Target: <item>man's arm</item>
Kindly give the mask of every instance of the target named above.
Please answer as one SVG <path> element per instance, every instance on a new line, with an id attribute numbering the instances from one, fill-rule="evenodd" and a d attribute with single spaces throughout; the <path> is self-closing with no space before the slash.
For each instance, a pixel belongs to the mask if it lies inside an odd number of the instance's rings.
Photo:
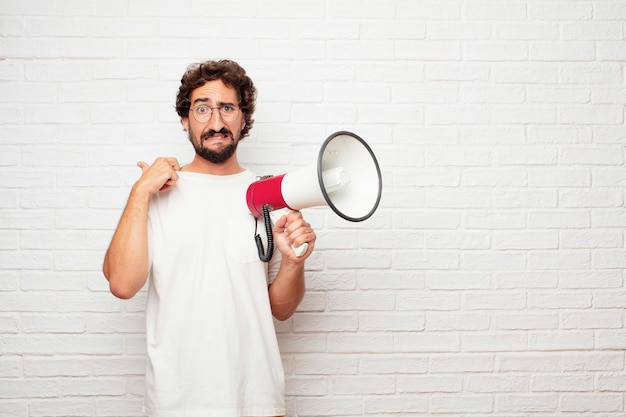
<path id="1" fill-rule="evenodd" d="M 282 255 L 281 265 L 277 275 L 269 288 L 269 294 L 272 313 L 278 320 L 285 320 L 291 317 L 302 300 L 305 293 L 304 265 L 306 260 L 312 252 L 316 238 L 315 233 L 303 218 L 301 212 L 295 211 L 281 217 L 274 226 L 274 237 L 276 244 Z M 299 257 L 293 252 L 292 245 L 297 247 L 308 242 L 308 248 L 304 255 Z"/>
<path id="2" fill-rule="evenodd" d="M 147 226 L 149 201 L 150 195 L 173 186 L 178 178 L 176 171 L 181 170 L 175 158 L 158 158 L 151 166 L 142 161 L 138 163 L 142 171 L 142 177 L 134 184 L 122 215 L 104 259 L 103 272 L 109 283 L 110 291 L 117 297 L 124 299 L 132 298 L 143 286 L 147 279 L 149 267 L 148 240 Z"/>

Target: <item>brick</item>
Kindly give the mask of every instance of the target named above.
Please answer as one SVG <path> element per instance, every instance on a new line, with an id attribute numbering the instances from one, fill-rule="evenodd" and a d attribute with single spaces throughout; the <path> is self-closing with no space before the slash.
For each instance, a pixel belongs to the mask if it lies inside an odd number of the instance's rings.
<path id="1" fill-rule="evenodd" d="M 319 396 L 328 395 L 329 391 L 328 385 L 328 379 L 326 376 L 316 377 L 286 377 L 285 392 L 286 396 Z"/>
<path id="2" fill-rule="evenodd" d="M 340 395 L 360 395 L 364 394 L 377 395 L 387 395 L 395 393 L 396 387 L 395 377 L 391 376 L 375 376 L 369 375 L 367 376 L 340 376 L 331 378 L 331 390 L 333 394 Z"/>
<path id="3" fill-rule="evenodd" d="M 22 362 L 21 358 L 17 356 L 13 356 L 7 357 L 6 356 L 0 359 L 0 378 L 8 382 L 10 378 L 19 378 L 24 375 L 23 371 Z M 0 405 L 0 410 L 2 409 Z"/>
<path id="4" fill-rule="evenodd" d="M 433 395 L 430 400 L 430 410 L 435 413 L 452 413 L 452 414 L 465 412 L 480 413 L 489 413 L 493 411 L 493 400 L 491 396 L 485 395 L 457 395 L 449 394 L 447 395 L 439 394 L 437 395 Z"/>
<path id="5" fill-rule="evenodd" d="M 395 295 L 391 292 L 375 291 L 377 292 L 368 291 L 358 292 L 360 291 L 342 292 L 336 292 L 334 291 L 327 294 L 328 308 L 331 311 L 357 311 L 361 310 L 366 311 L 392 311 L 395 304 Z"/>
<path id="6" fill-rule="evenodd" d="M 52 315 L 31 314 L 27 315 L 22 315 L 21 326 L 22 333 L 46 333 L 50 334 L 59 333 L 84 333 L 86 329 L 86 320 L 84 316 L 66 316 Z"/>
<path id="7" fill-rule="evenodd" d="M 20 81 L 24 79 L 24 65 L 21 63 L 2 60 L 0 63 L 0 81 Z"/>
<path id="8" fill-rule="evenodd" d="M 568 107 L 559 109 L 559 119 L 561 123 L 568 124 L 622 124 L 624 120 L 624 113 L 622 108 L 618 106 L 602 105 L 604 106 L 595 106 L 591 108 L 587 107 L 583 108 L 579 107 Z"/>
<path id="9" fill-rule="evenodd" d="M 495 410 L 498 412 L 518 412 L 522 411 L 527 413 L 542 412 L 549 413 L 554 412 L 558 409 L 559 399 L 558 395 L 554 394 L 540 394 L 534 393 L 532 394 L 510 394 L 498 396 L 495 402 Z"/>
<path id="10" fill-rule="evenodd" d="M 571 41 L 563 42 L 538 42 L 530 45 L 529 57 L 531 61 L 546 62 L 564 61 L 567 62 L 589 62 L 595 60 L 595 45 L 591 42 Z"/>
<path id="11" fill-rule="evenodd" d="M 27 379 L 13 379 L 9 381 L 5 379 L 1 380 L 3 388 L 0 398 L 5 399 L 34 398 L 52 398 L 56 397 L 61 393 L 58 381 L 32 378 Z"/>
<path id="12" fill-rule="evenodd" d="M 559 234 L 555 231 L 508 231 L 504 232 L 498 232 L 494 233 L 494 238 L 493 247 L 502 250 L 514 250 L 551 249 L 557 249 L 559 246 Z"/>
<path id="13" fill-rule="evenodd" d="M 469 19 L 486 20 L 514 20 L 512 21 L 526 19 L 526 8 L 523 4 L 510 5 L 506 5 L 489 2 L 472 2 L 464 5 L 464 17 Z"/>
<path id="14" fill-rule="evenodd" d="M 388 333 L 375 335 L 359 334 L 352 334 L 343 332 L 341 333 L 330 333 L 328 336 L 328 351 L 334 353 L 343 353 L 350 352 L 369 353 L 373 352 L 388 353 L 393 351 L 393 336 Z"/>
<path id="15" fill-rule="evenodd" d="M 583 104 L 591 102 L 591 89 L 586 87 L 557 87 L 546 87 L 540 86 L 538 87 L 532 87 L 528 89 L 528 98 L 529 102 L 541 104 L 560 103 L 566 103 Z"/>
<path id="16" fill-rule="evenodd" d="M 527 61 L 529 57 L 529 49 L 527 45 L 519 42 L 489 41 L 469 41 L 464 44 L 462 48 L 462 55 L 467 61 L 474 62 L 494 62 L 503 61 L 508 62 L 523 61 Z"/>
<path id="17" fill-rule="evenodd" d="M 518 40 L 547 41 L 555 41 L 559 39 L 560 30 L 558 25 L 551 23 L 523 23 L 503 24 L 496 27 L 496 39 L 520 41 Z"/>
<path id="18" fill-rule="evenodd" d="M 411 393 L 425 394 L 440 393 L 457 393 L 462 391 L 462 380 L 457 376 L 437 376 L 430 375 L 426 376 L 398 376 L 397 386 L 398 392 L 402 394 Z"/>
<path id="19" fill-rule="evenodd" d="M 496 370 L 503 372 L 520 372 L 539 373 L 548 373 L 561 372 L 563 368 L 561 355 L 563 354 L 546 352 L 537 353 L 529 352 L 506 352 L 498 354 L 496 361 Z"/>
<path id="20" fill-rule="evenodd" d="M 594 10 L 593 5 L 581 3 L 557 2 L 551 2 L 547 3 L 538 3 L 528 4 L 528 15 L 533 20 L 558 20 L 588 20 L 592 18 Z"/>
<path id="21" fill-rule="evenodd" d="M 89 397 L 98 395 L 107 396 L 120 396 L 126 393 L 126 381 L 122 379 L 83 377 L 71 377 L 63 379 L 60 383 L 61 389 L 67 395 L 79 397 Z"/>
<path id="22" fill-rule="evenodd" d="M 406 395 L 395 395 L 381 398 L 378 396 L 366 399 L 364 403 L 364 409 L 366 413 L 381 413 L 385 414 L 390 413 L 405 413 L 426 412 L 428 405 L 428 401 L 424 396 Z"/>
<path id="23" fill-rule="evenodd" d="M 467 331 L 484 330 L 488 329 L 490 320 L 487 314 L 479 313 L 475 313 L 459 312 L 455 313 L 451 312 L 430 312 L 425 315 L 425 329 L 428 331 Z"/>
<path id="24" fill-rule="evenodd" d="M 456 332 L 414 332 L 412 333 L 405 333 L 399 334 L 395 337 L 394 346 L 394 350 L 401 353 L 408 354 L 429 352 L 433 353 L 450 352 L 460 352 L 460 339 Z M 435 363 L 431 363 L 431 369 L 441 373 L 440 367 L 432 368 Z"/>
<path id="25" fill-rule="evenodd" d="M 626 389 L 626 374 L 622 373 L 616 373 L 612 374 L 601 374 L 598 378 L 598 387 L 599 391 L 608 392 L 606 391 L 615 392 L 624 392 Z"/>
<path id="26" fill-rule="evenodd" d="M 562 168 L 539 168 L 535 169 L 530 169 L 528 173 L 528 185 L 535 187 L 583 187 L 591 185 L 591 179 L 589 171 L 585 169 Z"/>
<path id="27" fill-rule="evenodd" d="M 624 359 L 620 352 L 583 352 L 571 353 L 563 356 L 563 370 L 567 371 L 584 372 L 595 372 L 599 371 L 604 372 L 613 372 L 623 370 L 624 363 Z"/>
<path id="28" fill-rule="evenodd" d="M 570 350 L 588 350 L 592 348 L 594 344 L 592 331 L 571 331 L 549 332 L 545 333 L 537 331 L 538 332 L 533 332 L 528 335 L 528 349 L 531 350 L 552 351 Z"/>
<path id="29" fill-rule="evenodd" d="M 294 368 L 297 373 L 301 375 L 352 375 L 357 374 L 360 364 L 358 358 L 348 354 L 337 354 L 319 353 L 312 355 L 296 355 Z"/>
<path id="30" fill-rule="evenodd" d="M 363 355 L 359 362 L 359 372 L 367 374 L 399 374 L 403 375 L 418 374 L 425 374 L 428 369 L 428 359 L 418 354 L 375 354 L 371 355 Z M 428 378 L 425 375 L 422 379 Z"/>
<path id="31" fill-rule="evenodd" d="M 24 269 L 28 270 L 33 269 L 51 269 L 53 262 L 52 254 L 42 251 L 4 251 L 0 253 L 0 269 Z"/>
<path id="32" fill-rule="evenodd" d="M 421 253 L 417 253 L 406 251 L 399 252 L 394 255 L 392 263 L 393 268 L 401 270 L 414 269 L 442 270 L 459 269 L 459 254 L 455 251 L 446 250 L 448 251 L 424 251 Z"/>
<path id="33" fill-rule="evenodd" d="M 468 380 L 469 391 L 479 393 L 523 393 L 529 391 L 529 382 L 530 378 L 527 376 L 522 376 L 496 375 L 471 375 Z"/>
<path id="34" fill-rule="evenodd" d="M 473 63 L 456 63 L 452 64 L 443 62 L 434 62 L 432 63 L 427 63 L 425 70 L 425 78 L 430 81 L 486 81 L 489 77 L 489 66 Z M 456 23 L 454 25 L 456 28 Z"/>
<path id="35" fill-rule="evenodd" d="M 421 19 L 444 20 L 449 20 L 456 21 L 460 20 L 462 8 L 460 3 L 447 3 L 443 4 L 438 2 L 432 1 L 415 2 L 409 1 L 401 1 L 397 3 L 397 14 L 402 18 L 412 19 L 417 18 Z"/>
<path id="36" fill-rule="evenodd" d="M 18 317 L 14 315 L 0 315 L 0 333 L 10 334 L 15 334 L 19 333 L 20 326 L 19 324 Z"/>
<path id="37" fill-rule="evenodd" d="M 398 295 L 396 301 L 396 308 L 400 311 L 439 311 L 460 310 L 460 297 L 458 294 L 446 292 L 412 293 L 404 291 L 403 293 Z"/>
<path id="38" fill-rule="evenodd" d="M 405 313 L 399 314 L 384 313 L 380 314 L 359 314 L 359 330 L 364 331 L 422 331 L 425 327 L 425 317 L 420 314 L 409 314 Z"/>
<path id="39" fill-rule="evenodd" d="M 591 313 L 563 313 L 561 317 L 561 329 L 619 329 L 623 327 L 621 312 L 620 310 L 601 310 Z"/>
<path id="40" fill-rule="evenodd" d="M 624 199 L 622 195 L 614 189 L 603 189 L 591 191 L 585 189 L 576 191 L 569 189 L 561 194 L 561 207 L 578 208 L 590 208 L 597 207 L 601 208 L 608 207 L 620 207 Z"/>
<path id="41" fill-rule="evenodd" d="M 564 292 L 552 293 L 547 292 L 545 293 L 534 293 L 529 296 L 528 304 L 530 308 L 549 309 L 566 309 L 571 308 L 580 309 L 589 308 L 592 303 L 592 298 L 589 294 L 569 292 L 571 293 Z"/>
<path id="42" fill-rule="evenodd" d="M 560 401 L 562 410 L 566 412 L 619 412 L 623 411 L 623 394 L 618 394 L 563 394 L 563 395 Z"/>
<path id="43" fill-rule="evenodd" d="M 620 288 L 620 271 L 602 271 L 601 268 L 590 272 L 580 271 L 575 271 L 561 274 L 559 286 L 563 288 L 575 289 L 590 288 Z"/>
<path id="44" fill-rule="evenodd" d="M 497 310 L 503 313 L 507 310 L 523 310 L 526 306 L 526 298 L 525 294 L 521 294 L 514 292 L 508 292 L 500 291 L 498 292 L 484 292 L 472 294 L 466 298 L 463 304 L 463 309 L 472 310 Z"/>
<path id="45" fill-rule="evenodd" d="M 622 34 L 622 27 L 621 23 L 613 22 L 578 22 L 576 23 L 568 23 L 561 26 L 561 39 L 565 40 L 580 41 L 587 41 L 589 40 L 596 41 L 605 40 L 603 41 L 619 40 L 623 39 Z"/>
<path id="46" fill-rule="evenodd" d="M 396 57 L 403 60 L 432 61 L 456 61 L 460 59 L 462 55 L 462 49 L 460 41 L 434 40 L 426 40 L 422 41 L 410 40 L 403 40 L 396 43 Z"/>
<path id="47" fill-rule="evenodd" d="M 357 317 L 353 314 L 340 314 L 318 313 L 299 313 L 294 319 L 294 330 L 297 332 L 349 332 L 357 330 Z"/>
<path id="48" fill-rule="evenodd" d="M 73 376 L 75 377 L 80 376 L 85 377 L 90 374 L 90 364 L 91 360 L 87 359 L 71 358 L 50 358 L 32 357 L 24 360 L 24 374 L 26 377 L 41 378 Z"/>
<path id="49" fill-rule="evenodd" d="M 339 397 L 301 398 L 297 398 L 297 406 L 300 414 L 304 416 L 327 416 L 348 415 L 352 415 L 359 412 L 362 408 L 362 401 L 359 397 L 353 396 L 343 396 Z"/>
<path id="50" fill-rule="evenodd" d="M 597 49 L 598 59 L 601 61 L 618 61 L 623 60 L 624 56 L 626 56 L 626 47 L 620 42 L 611 42 L 605 43 L 599 45 Z"/>
<path id="51" fill-rule="evenodd" d="M 431 272 L 426 275 L 426 287 L 431 290 L 484 290 L 490 288 L 490 279 L 488 274 L 477 272 L 448 272 L 438 271 L 436 272 Z"/>
<path id="52" fill-rule="evenodd" d="M 499 272 L 495 274 L 496 288 L 502 289 L 523 288 L 556 288 L 558 281 L 558 272 L 534 271 L 525 271 L 523 272 Z"/>
<path id="53" fill-rule="evenodd" d="M 75 397 L 73 398 L 55 398 L 39 400 L 40 399 L 34 400 L 29 402 L 29 417 L 78 417 L 88 415 L 93 412 L 93 400 L 86 398 Z"/>
<path id="54" fill-rule="evenodd" d="M 16 291 L 18 288 L 18 275 L 16 271 L 4 271 L 0 270 L 0 291 Z"/>
<path id="55" fill-rule="evenodd" d="M 518 270 L 525 269 L 528 264 L 526 255 L 521 251 L 504 251 L 500 252 L 480 251 L 473 251 L 471 252 L 461 253 L 460 268 L 464 270 L 501 270 L 505 269 L 512 270 Z"/>
<path id="56" fill-rule="evenodd" d="M 531 379 L 531 390 L 534 392 L 590 392 L 594 390 L 594 379 L 589 375 L 564 376 L 562 375 L 556 376 L 542 375 L 540 376 L 536 376 Z"/>
<path id="57" fill-rule="evenodd" d="M 470 40 L 486 40 L 490 38 L 491 34 L 491 26 L 482 22 L 478 22 L 441 21 L 433 20 L 428 22 L 426 28 L 426 36 L 428 39 L 441 40 L 453 40 L 457 39 Z"/>
<path id="58" fill-rule="evenodd" d="M 592 139 L 592 130 L 587 126 L 574 127 L 561 125 L 559 126 L 534 126 L 528 128 L 528 137 L 529 143 L 549 143 L 553 144 L 566 143 L 576 144 L 591 143 Z"/>
<path id="59" fill-rule="evenodd" d="M 24 400 L 0 400 L 0 414 L 9 416 L 20 417 L 29 417 L 28 405 L 28 401 Z"/>
<path id="60" fill-rule="evenodd" d="M 585 84 L 598 85 L 619 83 L 622 78 L 622 74 L 620 68 L 616 64 L 606 63 L 607 64 L 585 65 L 579 65 L 575 67 L 564 68 L 560 70 L 560 77 L 563 83 L 576 85 Z"/>
<path id="61" fill-rule="evenodd" d="M 110 398 L 96 399 L 95 406 L 96 412 L 98 416 L 107 417 L 140 417 L 144 415 L 143 408 L 143 398 L 126 398 L 108 397 Z"/>
<path id="62" fill-rule="evenodd" d="M 560 251 L 556 253 L 548 251 L 540 251 L 534 252 L 528 256 L 528 268 L 540 270 L 553 269 L 561 270 L 569 268 L 574 269 L 589 269 L 591 262 L 591 257 L 588 251 L 577 250 L 571 250 L 567 251 Z"/>

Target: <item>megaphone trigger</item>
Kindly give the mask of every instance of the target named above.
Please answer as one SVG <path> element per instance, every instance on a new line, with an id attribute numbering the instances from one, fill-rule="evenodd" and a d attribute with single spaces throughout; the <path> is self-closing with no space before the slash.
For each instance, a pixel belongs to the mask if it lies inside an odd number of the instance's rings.
<path id="1" fill-rule="evenodd" d="M 273 224 L 275 224 L 283 215 L 287 215 L 291 210 L 285 208 L 280 209 L 276 210 L 270 212 L 270 217 Z M 304 255 L 308 249 L 309 244 L 305 242 L 299 246 L 291 245 L 292 249 L 296 255 L 296 256 L 300 257 Z"/>

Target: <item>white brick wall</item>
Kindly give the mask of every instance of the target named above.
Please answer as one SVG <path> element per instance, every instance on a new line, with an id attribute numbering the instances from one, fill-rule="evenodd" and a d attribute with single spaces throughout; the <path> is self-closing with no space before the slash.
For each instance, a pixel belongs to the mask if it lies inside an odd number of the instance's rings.
<path id="1" fill-rule="evenodd" d="M 305 210 L 319 235 L 316 252 L 308 264 L 308 294 L 293 319 L 276 325 L 287 375 L 288 416 L 568 416 L 621 417 L 625 416 L 626 367 L 625 202 L 626 0 L 485 0 L 294 1 L 0 0 L 0 417 L 74 416 L 140 417 L 144 369 L 143 292 L 128 302 L 111 296 L 99 267 L 130 187 L 140 173 L 135 162 L 169 154 L 187 162 L 192 153 L 172 107 L 179 79 L 188 63 L 208 58 L 235 58 L 247 68 L 259 87 L 257 123 L 240 151 L 243 163 L 260 173 L 279 173 L 312 162 L 322 141 L 335 130 L 352 130 L 366 139 L 377 154 L 385 181 L 380 210 L 364 224 L 348 224 L 326 209 Z"/>

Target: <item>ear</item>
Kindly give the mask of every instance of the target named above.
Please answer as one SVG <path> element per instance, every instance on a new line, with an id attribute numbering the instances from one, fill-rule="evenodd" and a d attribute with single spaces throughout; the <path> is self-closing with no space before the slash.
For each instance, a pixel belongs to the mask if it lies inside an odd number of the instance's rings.
<path id="1" fill-rule="evenodd" d="M 188 131 L 189 129 L 189 118 L 187 117 L 181 117 L 181 123 L 185 131 Z"/>

